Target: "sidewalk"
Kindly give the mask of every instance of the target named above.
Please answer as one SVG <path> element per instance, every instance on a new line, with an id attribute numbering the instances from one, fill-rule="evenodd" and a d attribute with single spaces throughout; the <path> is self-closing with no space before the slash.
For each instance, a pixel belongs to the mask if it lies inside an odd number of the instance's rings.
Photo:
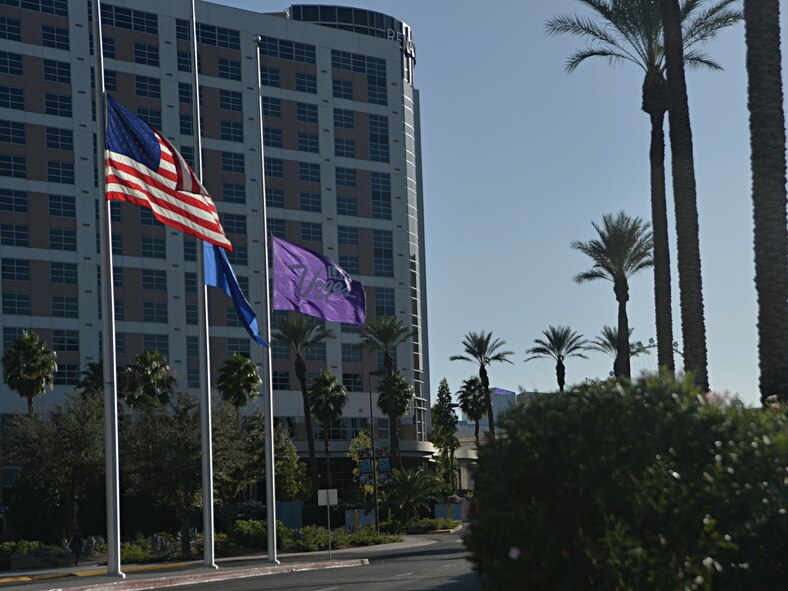
<path id="1" fill-rule="evenodd" d="M 0 590 L 51 591 L 115 591 L 155 589 L 188 584 L 214 582 L 225 580 L 331 568 L 344 568 L 367 565 L 369 560 L 357 556 L 431 544 L 431 540 L 414 537 L 405 541 L 385 545 L 343 549 L 332 551 L 332 561 L 328 560 L 328 551 L 288 553 L 278 553 L 279 565 L 268 564 L 266 554 L 223 558 L 215 560 L 219 569 L 205 569 L 201 560 L 168 563 L 122 565 L 121 569 L 126 575 L 125 579 L 106 576 L 106 565 L 90 564 L 74 567 L 29 571 L 11 571 L 0 574 Z"/>

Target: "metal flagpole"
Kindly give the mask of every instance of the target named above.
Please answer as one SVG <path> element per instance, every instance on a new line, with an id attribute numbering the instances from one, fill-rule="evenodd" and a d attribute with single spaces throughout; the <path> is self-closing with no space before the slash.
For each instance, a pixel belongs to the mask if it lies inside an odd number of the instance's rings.
<path id="1" fill-rule="evenodd" d="M 203 567 L 215 569 L 214 538 L 213 484 L 212 457 L 211 388 L 209 332 L 207 296 L 207 287 L 205 283 L 203 243 L 199 242 L 197 246 L 198 323 L 199 341 L 200 399 L 202 480 L 203 520 Z M 197 26 L 195 0 L 191 0 L 192 41 L 193 101 L 193 110 L 195 141 L 194 171 L 201 184 L 203 171 L 202 166 L 200 104 L 198 61 Z"/>
<path id="2" fill-rule="evenodd" d="M 257 90 L 258 98 L 260 129 L 260 163 L 262 227 L 263 281 L 265 330 L 263 338 L 269 345 L 266 350 L 264 394 L 266 447 L 265 461 L 266 477 L 266 491 L 268 562 L 278 564 L 276 544 L 275 476 L 274 469 L 274 439 L 271 354 L 270 342 L 271 330 L 270 282 L 269 277 L 268 243 L 266 201 L 265 196 L 265 179 L 263 123 L 261 64 L 259 44 L 263 40 L 259 34 L 254 37 L 258 83 Z"/>
<path id="3" fill-rule="evenodd" d="M 100 0 L 92 0 L 95 83 L 95 97 L 99 207 L 100 215 L 99 227 L 101 248 L 101 305 L 103 324 L 103 365 L 105 432 L 106 502 L 107 528 L 107 575 L 125 577 L 121 571 L 120 546 L 119 482 L 117 392 L 114 304 L 114 288 L 112 258 L 110 204 L 106 197 L 106 184 L 104 160 L 106 120 L 105 109 L 106 98 L 105 93 Z"/>

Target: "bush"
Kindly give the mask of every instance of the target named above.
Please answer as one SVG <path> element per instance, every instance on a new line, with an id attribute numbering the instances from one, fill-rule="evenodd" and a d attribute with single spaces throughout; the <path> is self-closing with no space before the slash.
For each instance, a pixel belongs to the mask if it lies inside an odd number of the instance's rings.
<path id="1" fill-rule="evenodd" d="M 328 530 L 321 526 L 309 525 L 302 528 L 296 532 L 293 541 L 293 548 L 299 551 L 309 552 L 328 549 Z M 342 528 L 331 531 L 331 543 L 332 549 L 337 549 L 344 548 L 350 545 L 351 541 L 351 534 Z"/>
<path id="2" fill-rule="evenodd" d="M 266 521 L 262 520 L 238 520 L 231 526 L 230 537 L 231 541 L 240 546 L 248 548 L 261 549 L 267 549 L 267 528 Z M 290 531 L 285 526 L 283 522 L 277 520 L 277 548 L 281 548 L 290 537 Z"/>
<path id="3" fill-rule="evenodd" d="M 402 536 L 398 535 L 393 535 L 377 532 L 374 527 L 366 527 L 357 530 L 352 533 L 350 537 L 350 543 L 355 546 L 367 546 L 398 542 L 402 541 Z"/>
<path id="4" fill-rule="evenodd" d="M 396 521 L 390 522 L 384 522 L 380 524 L 380 528 L 381 532 L 392 533 L 398 533 L 403 532 L 413 534 L 424 533 L 435 530 L 442 529 L 452 529 L 461 523 L 458 521 L 453 521 L 446 518 L 423 518 L 421 519 L 413 519 L 403 524 Z"/>
<path id="5" fill-rule="evenodd" d="M 788 420 L 785 414 L 708 401 L 689 385 L 656 378 L 644 378 L 629 386 L 610 381 L 586 385 L 570 393 L 537 397 L 526 407 L 518 406 L 503 419 L 504 437 L 480 450 L 472 523 L 465 541 L 485 585 L 492 589 L 715 589 L 788 589 L 788 483 L 785 479 L 788 454 Z"/>
<path id="6" fill-rule="evenodd" d="M 141 563 L 150 562 L 154 559 L 151 551 L 147 545 L 143 545 L 135 542 L 125 542 L 121 544 L 121 563 L 125 564 L 134 563 Z"/>
<path id="7" fill-rule="evenodd" d="M 12 541 L 0 542 L 0 556 L 26 556 L 31 555 L 43 545 L 37 541 L 31 541 L 21 540 L 16 542 Z"/>

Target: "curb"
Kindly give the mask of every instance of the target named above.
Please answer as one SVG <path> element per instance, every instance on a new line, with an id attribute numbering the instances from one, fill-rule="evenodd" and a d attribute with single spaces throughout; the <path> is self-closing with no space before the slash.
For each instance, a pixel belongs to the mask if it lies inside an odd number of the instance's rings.
<path id="1" fill-rule="evenodd" d="M 106 569 L 67 572 L 60 572 L 37 575 L 33 574 L 10 577 L 0 577 L 0 584 L 19 582 L 25 582 L 42 581 L 60 578 L 102 576 L 106 574 Z M 124 572 L 129 573 L 158 570 L 181 569 L 195 566 L 195 561 L 190 562 L 170 563 L 157 563 L 142 565 L 129 566 L 123 569 Z"/>
<path id="2" fill-rule="evenodd" d="M 463 524 L 460 524 L 454 528 L 450 529 L 441 529 L 433 530 L 426 532 L 429 534 L 447 534 L 454 533 L 459 530 L 463 528 Z"/>
<path id="3" fill-rule="evenodd" d="M 216 582 L 269 575 L 299 572 L 304 571 L 354 567 L 368 565 L 369 561 L 365 559 L 357 559 L 355 560 L 343 560 L 327 562 L 317 562 L 238 569 L 231 569 L 193 574 L 127 581 L 122 580 L 81 586 L 74 586 L 68 587 L 68 591 L 135 591 L 193 584 Z M 49 591 L 62 591 L 58 587 Z M 126 572 L 132 572 L 128 568 Z"/>

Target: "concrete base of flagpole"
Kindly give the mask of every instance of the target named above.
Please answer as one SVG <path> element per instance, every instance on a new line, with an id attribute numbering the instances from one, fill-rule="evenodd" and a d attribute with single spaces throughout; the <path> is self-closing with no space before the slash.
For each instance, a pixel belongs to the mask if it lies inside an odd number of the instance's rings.
<path id="1" fill-rule="evenodd" d="M 218 566 L 216 564 L 212 563 L 205 563 L 201 566 L 204 568 L 210 570 L 217 570 L 218 568 Z"/>

